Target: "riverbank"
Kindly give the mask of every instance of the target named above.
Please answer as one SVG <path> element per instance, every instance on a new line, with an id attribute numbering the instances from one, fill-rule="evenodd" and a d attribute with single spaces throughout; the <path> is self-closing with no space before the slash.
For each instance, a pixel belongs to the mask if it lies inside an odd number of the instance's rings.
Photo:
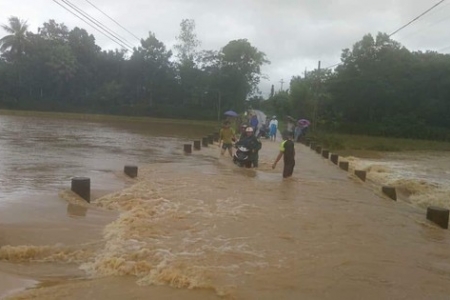
<path id="1" fill-rule="evenodd" d="M 180 125 L 188 123 L 191 125 L 199 125 L 210 126 L 213 128 L 217 128 L 219 126 L 217 121 L 201 120 L 172 119 L 164 118 L 142 117 L 123 116 L 117 115 L 93 114 L 74 113 L 56 112 L 29 111 L 23 110 L 8 110 L 0 109 L 0 115 L 17 116 L 31 117 L 50 118 L 61 118 L 73 120 L 94 121 L 116 121 L 131 122 L 154 123 L 176 124 L 180 124 Z"/>
<path id="2" fill-rule="evenodd" d="M 414 151 L 450 151 L 450 142 L 410 139 L 398 138 L 380 137 L 344 134 L 319 134 L 315 135 L 310 135 L 310 138 L 329 150 L 342 156 L 347 156 L 370 157 L 374 158 L 379 157 L 384 153 L 391 152 Z"/>

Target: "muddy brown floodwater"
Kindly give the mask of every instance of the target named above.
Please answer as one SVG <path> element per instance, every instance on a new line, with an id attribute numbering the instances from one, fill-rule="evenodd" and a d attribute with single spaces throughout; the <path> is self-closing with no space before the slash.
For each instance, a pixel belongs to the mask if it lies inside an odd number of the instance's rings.
<path id="1" fill-rule="evenodd" d="M 238 169 L 228 156 L 220 157 L 217 144 L 187 156 L 182 154 L 182 143 L 209 132 L 205 127 L 125 123 L 96 123 L 44 118 L 0 117 L 0 296 L 9 299 L 364 299 L 448 299 L 450 294 L 450 234 L 425 221 L 423 205 L 410 200 L 393 202 L 380 194 L 376 185 L 388 181 L 403 179 L 425 181 L 437 188 L 433 173 L 418 179 L 393 163 L 408 167 L 408 157 L 388 157 L 378 161 L 366 161 L 349 157 L 353 168 L 366 168 L 369 172 L 369 183 L 362 183 L 302 145 L 297 145 L 297 163 L 292 180 L 281 180 L 282 163 L 273 171 L 271 165 L 278 152 L 278 143 L 263 141 L 259 170 Z M 90 176 L 95 200 L 88 205 L 67 189 L 72 176 Z M 122 173 L 123 164 L 139 164 L 139 176 L 135 179 L 126 178 Z"/>

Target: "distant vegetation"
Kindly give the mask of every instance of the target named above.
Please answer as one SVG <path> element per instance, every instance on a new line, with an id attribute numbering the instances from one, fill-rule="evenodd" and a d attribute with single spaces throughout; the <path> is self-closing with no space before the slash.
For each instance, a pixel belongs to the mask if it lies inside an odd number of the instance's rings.
<path id="1" fill-rule="evenodd" d="M 231 109 L 241 112 L 249 106 L 282 117 L 287 115 L 313 120 L 311 133 L 329 132 L 379 136 L 442 140 L 450 141 L 450 55 L 433 52 L 412 52 L 381 32 L 375 37 L 367 34 L 350 49 L 343 49 L 340 64 L 334 69 L 316 69 L 292 78 L 288 90 L 275 92 L 273 88 L 268 100 L 258 95 L 258 85 L 262 77 L 261 67 L 269 62 L 265 54 L 253 46 L 245 38 L 231 41 L 218 50 L 200 51 L 193 20 L 183 20 L 175 49 L 176 57 L 152 32 L 131 53 L 124 50 L 104 51 L 96 45 L 94 37 L 82 28 L 69 29 L 63 24 L 50 20 L 42 25 L 36 34 L 28 31 L 28 24 L 16 17 L 11 17 L 3 28 L 6 33 L 0 40 L 0 109 L 10 109 L 111 114 L 119 115 L 218 120 L 224 111 Z"/>
<path id="2" fill-rule="evenodd" d="M 253 104 L 278 115 L 293 115 L 315 121 L 316 132 L 321 131 L 379 136 L 443 140 L 450 141 L 450 55 L 433 52 L 412 52 L 391 39 L 385 34 L 379 33 L 376 38 L 370 35 L 366 35 L 350 49 L 344 49 L 341 56 L 341 64 L 333 71 L 329 69 L 314 70 L 302 76 L 292 77 L 289 90 L 273 93 L 268 101 Z"/>
<path id="3" fill-rule="evenodd" d="M 246 97 L 256 91 L 261 76 L 260 67 L 267 62 L 266 55 L 254 47 L 246 39 L 232 40 L 219 50 L 198 51 L 199 42 L 196 37 L 194 20 L 183 20 L 175 48 L 177 56 L 173 58 L 173 54 L 151 31 L 147 38 L 141 39 L 140 45 L 130 53 L 124 50 L 104 51 L 96 45 L 94 37 L 85 30 L 77 27 L 71 30 L 64 25 L 51 20 L 43 24 L 36 33 L 28 32 L 28 24 L 16 17 L 10 17 L 9 24 L 1 26 L 7 34 L 0 39 L 0 108 L 51 111 L 95 113 L 174 118 L 207 119 L 217 119 L 225 111 L 231 109 L 244 111 Z"/>

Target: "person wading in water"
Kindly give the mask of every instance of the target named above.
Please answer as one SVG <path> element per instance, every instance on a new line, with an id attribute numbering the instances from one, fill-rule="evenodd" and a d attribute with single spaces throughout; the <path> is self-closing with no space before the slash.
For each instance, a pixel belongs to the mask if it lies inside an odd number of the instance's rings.
<path id="1" fill-rule="evenodd" d="M 220 133 L 219 148 L 222 144 L 221 155 L 225 155 L 224 154 L 227 149 L 231 157 L 233 157 L 233 151 L 232 153 L 233 144 L 233 140 L 236 140 L 235 134 L 234 130 L 230 127 L 230 123 L 229 121 L 225 121 L 223 127 L 220 131 Z"/>
<path id="2" fill-rule="evenodd" d="M 276 169 L 275 168 L 279 160 L 283 157 L 284 159 L 283 178 L 287 178 L 292 176 L 295 164 L 295 152 L 294 143 L 292 140 L 292 136 L 290 132 L 286 131 L 284 131 L 282 135 L 283 137 L 283 141 L 280 146 L 280 151 L 275 161 L 272 166 L 272 169 Z"/>

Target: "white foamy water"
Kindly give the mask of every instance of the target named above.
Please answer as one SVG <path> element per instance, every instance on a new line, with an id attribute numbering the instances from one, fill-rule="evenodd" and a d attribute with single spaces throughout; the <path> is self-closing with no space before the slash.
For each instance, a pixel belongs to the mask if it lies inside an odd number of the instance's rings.
<path id="1" fill-rule="evenodd" d="M 351 169 L 357 169 L 366 170 L 368 179 L 380 185 L 387 185 L 395 187 L 406 194 L 406 200 L 419 207 L 424 208 L 431 205 L 435 205 L 446 208 L 450 208 L 450 174 L 448 170 L 450 169 L 450 160 L 447 152 L 432 152 L 428 153 L 420 152 L 408 152 L 406 153 L 398 153 L 388 154 L 382 159 L 361 159 L 353 157 L 347 158 L 350 162 Z"/>

